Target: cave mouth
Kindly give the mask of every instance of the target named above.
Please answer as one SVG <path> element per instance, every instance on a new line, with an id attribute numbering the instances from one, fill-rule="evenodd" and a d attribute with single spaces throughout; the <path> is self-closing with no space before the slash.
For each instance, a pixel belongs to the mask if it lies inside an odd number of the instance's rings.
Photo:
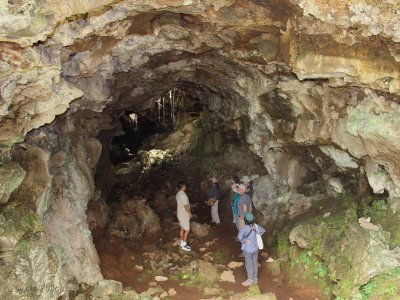
<path id="1" fill-rule="evenodd" d="M 116 117 L 113 129 L 100 132 L 98 138 L 104 145 L 95 176 L 96 198 L 89 202 L 88 219 L 96 249 L 100 259 L 100 266 L 104 278 L 122 282 L 125 287 L 130 287 L 139 292 L 145 292 L 154 280 L 154 276 L 182 276 L 179 266 L 185 261 L 195 259 L 197 253 L 186 257 L 182 262 L 176 245 L 179 229 L 176 217 L 176 203 L 177 181 L 184 180 L 188 186 L 188 194 L 194 216 L 193 222 L 205 231 L 204 236 L 192 233 L 189 237 L 189 242 L 198 248 L 203 248 L 202 244 L 208 245 L 209 251 L 214 251 L 217 263 L 227 263 L 228 260 L 237 258 L 240 249 L 234 239 L 237 233 L 232 221 L 231 194 L 229 182 L 231 176 L 238 175 L 265 174 L 266 170 L 258 157 L 250 153 L 247 144 L 243 141 L 241 136 L 225 123 L 212 124 L 216 112 L 210 109 L 210 103 L 198 97 L 204 91 L 197 89 L 185 89 L 181 87 L 170 90 L 162 95 L 149 99 L 153 104 L 149 109 L 140 112 L 128 110 Z M 211 176 L 219 179 L 222 198 L 219 210 L 222 225 L 218 227 L 210 227 L 210 208 L 205 204 Z M 182 297 L 187 296 L 197 298 L 202 297 L 202 292 L 191 286 L 182 287 L 175 283 L 165 283 L 164 289 L 174 288 Z M 261 289 L 268 291 L 269 280 Z M 167 264 L 164 257 L 171 257 Z"/>

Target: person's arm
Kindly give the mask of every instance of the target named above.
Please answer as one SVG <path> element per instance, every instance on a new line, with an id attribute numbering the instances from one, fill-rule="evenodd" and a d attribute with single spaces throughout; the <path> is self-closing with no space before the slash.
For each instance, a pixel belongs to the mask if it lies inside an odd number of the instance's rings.
<path id="1" fill-rule="evenodd" d="M 245 227 L 244 227 L 239 231 L 238 235 L 238 239 L 240 242 L 244 242 L 244 231 Z"/>
<path id="2" fill-rule="evenodd" d="M 259 234 L 262 235 L 265 233 L 265 229 L 262 227 L 258 225 L 257 224 L 258 228 Z"/>
<path id="3" fill-rule="evenodd" d="M 185 204 L 187 205 L 184 205 L 185 210 L 187 211 L 191 219 L 192 217 L 192 215 L 189 204 Z"/>

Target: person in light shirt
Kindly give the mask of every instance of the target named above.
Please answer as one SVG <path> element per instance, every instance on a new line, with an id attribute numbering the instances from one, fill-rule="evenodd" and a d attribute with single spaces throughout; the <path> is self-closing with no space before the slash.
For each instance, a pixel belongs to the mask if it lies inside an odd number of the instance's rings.
<path id="1" fill-rule="evenodd" d="M 190 206 L 189 199 L 186 193 L 187 187 L 186 183 L 181 180 L 178 184 L 179 191 L 176 195 L 177 207 L 177 216 L 180 226 L 180 236 L 181 240 L 180 244 L 180 248 L 185 251 L 191 251 L 191 247 L 187 244 L 187 240 L 190 230 L 190 220 L 192 217 Z"/>

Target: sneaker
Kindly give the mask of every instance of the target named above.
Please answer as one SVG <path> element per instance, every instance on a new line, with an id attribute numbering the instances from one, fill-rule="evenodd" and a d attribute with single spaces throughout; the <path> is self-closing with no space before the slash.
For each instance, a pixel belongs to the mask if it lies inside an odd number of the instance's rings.
<path id="1" fill-rule="evenodd" d="M 190 252 L 191 250 L 191 248 L 187 245 L 183 245 L 185 246 L 181 246 L 181 248 L 182 250 Z"/>
<path id="2" fill-rule="evenodd" d="M 246 281 L 242 282 L 242 285 L 245 286 L 249 286 L 253 284 L 253 281 L 252 281 L 248 279 Z"/>

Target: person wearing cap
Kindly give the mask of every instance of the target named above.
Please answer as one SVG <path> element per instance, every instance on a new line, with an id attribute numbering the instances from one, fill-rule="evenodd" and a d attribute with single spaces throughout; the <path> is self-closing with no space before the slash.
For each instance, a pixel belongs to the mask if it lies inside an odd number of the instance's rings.
<path id="1" fill-rule="evenodd" d="M 244 214 L 247 212 L 252 212 L 252 201 L 250 197 L 246 192 L 247 190 L 247 186 L 243 184 L 239 184 L 238 191 L 240 195 L 240 199 L 238 205 L 239 225 L 239 229 L 240 229 L 245 225 L 244 218 Z"/>
<path id="2" fill-rule="evenodd" d="M 245 226 L 239 231 L 238 238 L 242 245 L 241 248 L 244 254 L 245 260 L 245 264 L 247 275 L 247 280 L 241 283 L 243 286 L 247 286 L 258 283 L 258 259 L 259 251 L 256 234 L 260 234 L 261 236 L 265 233 L 265 229 L 259 225 L 255 223 L 254 219 L 254 215 L 250 212 L 246 212 L 244 216 L 245 222 Z"/>
<path id="3" fill-rule="evenodd" d="M 231 187 L 234 194 L 233 196 L 232 207 L 234 218 L 234 222 L 236 226 L 238 231 L 239 231 L 240 227 L 239 226 L 239 217 L 238 206 L 240 199 L 239 188 L 239 184 L 235 183 Z"/>
<path id="4" fill-rule="evenodd" d="M 220 193 L 218 181 L 215 177 L 214 177 L 210 179 L 211 186 L 209 191 L 207 195 L 208 199 L 213 199 L 215 200 L 215 204 L 211 207 L 211 213 L 212 223 L 217 224 L 215 225 L 220 225 L 220 219 L 219 215 L 218 208 L 220 197 Z"/>

